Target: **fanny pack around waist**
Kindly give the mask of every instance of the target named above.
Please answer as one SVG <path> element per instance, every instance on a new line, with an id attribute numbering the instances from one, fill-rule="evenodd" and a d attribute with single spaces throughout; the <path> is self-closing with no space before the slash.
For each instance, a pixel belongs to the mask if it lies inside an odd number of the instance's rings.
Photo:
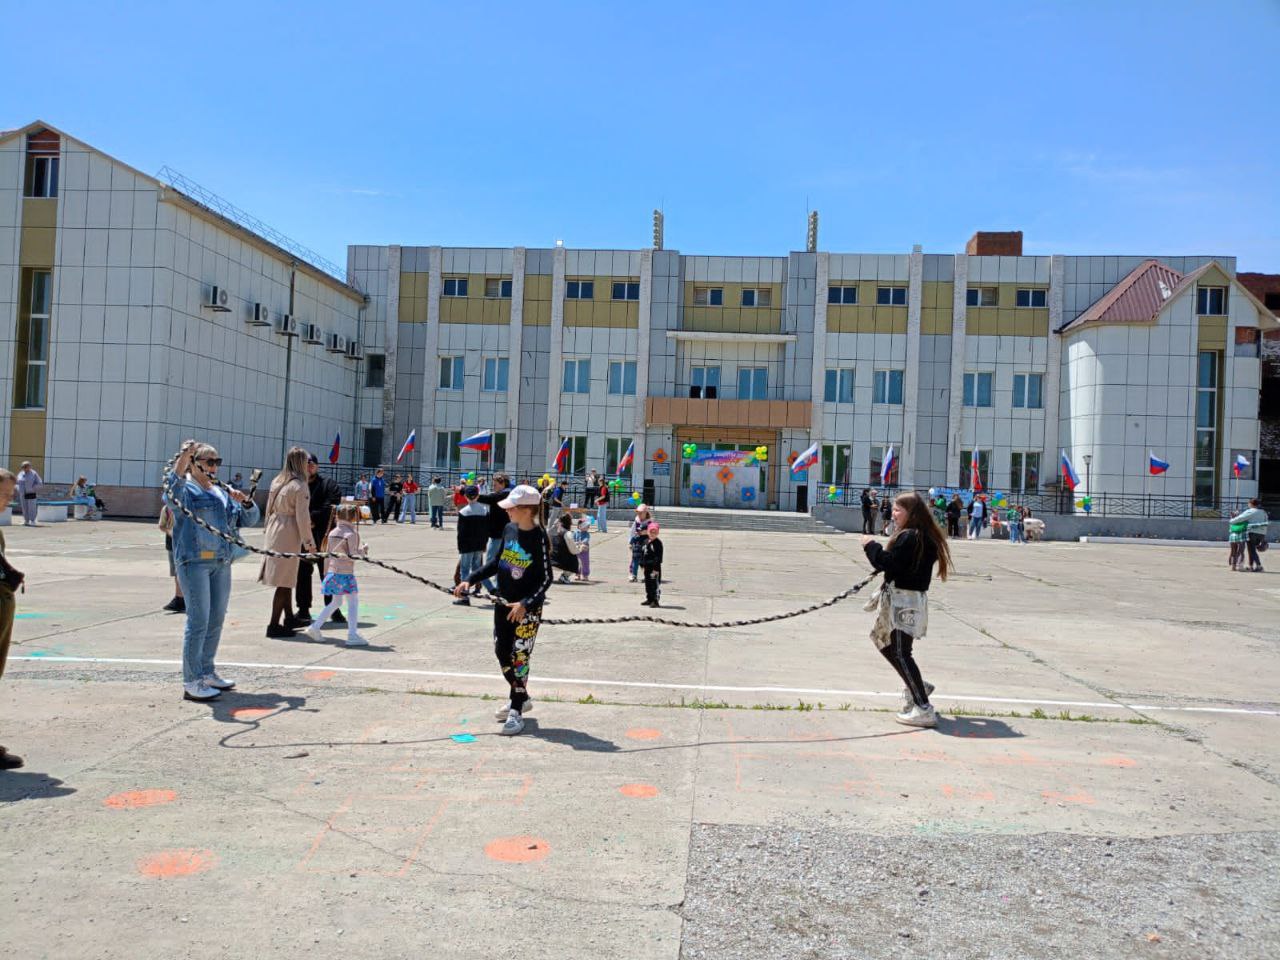
<path id="1" fill-rule="evenodd" d="M 923 637 L 927 631 L 928 615 L 927 592 L 900 588 L 886 582 L 871 597 L 865 607 L 868 611 L 887 606 L 887 614 L 892 630 L 899 630 L 916 638 Z"/>

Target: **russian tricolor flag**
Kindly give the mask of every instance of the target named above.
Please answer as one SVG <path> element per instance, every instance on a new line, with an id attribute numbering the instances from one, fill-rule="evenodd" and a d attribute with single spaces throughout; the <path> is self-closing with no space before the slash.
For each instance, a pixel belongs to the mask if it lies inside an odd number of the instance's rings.
<path id="1" fill-rule="evenodd" d="M 1064 449 L 1061 449 L 1061 471 L 1064 485 L 1068 490 L 1073 491 L 1079 484 L 1079 478 L 1071 463 L 1071 462 Z"/>
<path id="2" fill-rule="evenodd" d="M 896 462 L 894 447 L 890 445 L 882 463 L 881 472 L 881 479 L 882 485 L 888 485 L 891 474 Z"/>
<path id="3" fill-rule="evenodd" d="M 341 447 L 340 442 L 341 438 L 339 432 L 335 435 L 335 439 L 329 453 L 328 459 L 331 464 L 336 464 L 340 457 L 340 451 Z"/>
<path id="4" fill-rule="evenodd" d="M 406 455 L 414 451 L 416 447 L 416 429 L 409 434 L 396 459 L 396 462 L 401 462 Z"/>
<path id="5" fill-rule="evenodd" d="M 570 440 L 566 437 L 563 441 L 554 459 L 554 466 L 557 472 L 561 473 L 566 471 L 570 455 Z"/>
<path id="6" fill-rule="evenodd" d="M 792 464 L 790 469 L 792 474 L 797 474 L 804 471 L 817 462 L 819 455 L 818 450 L 820 445 L 816 442 L 802 452 Z"/>
<path id="7" fill-rule="evenodd" d="M 485 430 L 462 440 L 458 443 L 459 448 L 472 449 L 479 451 L 487 451 L 491 449 L 492 445 L 492 430 Z"/>
<path id="8" fill-rule="evenodd" d="M 1149 471 L 1151 475 L 1162 475 L 1169 469 L 1170 463 L 1159 458 L 1151 451 L 1149 451 Z"/>
<path id="9" fill-rule="evenodd" d="M 617 472 L 620 473 L 632 465 L 634 458 L 634 441 L 632 441 L 624 454 L 617 464 Z"/>
<path id="10" fill-rule="evenodd" d="M 1250 461 L 1242 454 L 1237 454 L 1232 466 L 1234 478 L 1238 479 L 1241 478 L 1244 472 L 1250 465 Z"/>

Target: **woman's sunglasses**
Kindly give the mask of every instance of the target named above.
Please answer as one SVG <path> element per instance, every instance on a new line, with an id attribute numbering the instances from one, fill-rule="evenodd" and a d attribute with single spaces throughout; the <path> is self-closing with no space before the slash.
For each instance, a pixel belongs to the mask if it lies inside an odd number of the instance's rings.
<path id="1" fill-rule="evenodd" d="M 222 458 L 202 458 L 201 462 L 211 465 L 216 466 L 220 466 L 223 462 Z"/>

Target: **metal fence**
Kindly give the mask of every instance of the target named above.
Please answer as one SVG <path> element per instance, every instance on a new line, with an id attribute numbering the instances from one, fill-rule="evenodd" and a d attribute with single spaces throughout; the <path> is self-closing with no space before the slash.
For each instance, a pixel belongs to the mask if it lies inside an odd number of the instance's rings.
<path id="1" fill-rule="evenodd" d="M 433 468 L 399 469 L 394 466 L 382 468 L 388 484 L 398 476 L 405 478 L 412 476 L 421 487 L 420 498 L 434 478 L 439 478 L 445 487 L 453 487 L 465 483 L 464 477 L 471 471 L 454 468 Z M 346 466 L 332 467 L 323 463 L 319 466 L 321 474 L 334 480 L 341 486 L 344 495 L 353 495 L 356 483 L 361 476 L 372 478 L 375 469 Z M 568 477 L 561 475 L 559 481 L 566 491 L 564 504 L 575 503 L 586 506 L 588 500 L 584 475 Z M 512 471 L 497 470 L 490 472 L 475 470 L 477 482 L 487 479 L 495 472 L 507 472 L 513 485 L 526 482 L 535 483 L 540 475 L 528 476 Z M 622 501 L 630 495 L 631 490 L 629 486 L 613 498 Z M 263 487 L 269 486 L 269 478 L 264 475 Z M 594 507 L 595 492 L 589 497 L 590 503 Z M 621 503 L 611 503 L 617 507 Z"/>

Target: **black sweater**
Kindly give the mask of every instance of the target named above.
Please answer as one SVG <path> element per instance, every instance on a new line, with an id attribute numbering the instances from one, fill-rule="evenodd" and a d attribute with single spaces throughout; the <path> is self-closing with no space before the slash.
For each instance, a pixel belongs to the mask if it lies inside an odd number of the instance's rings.
<path id="1" fill-rule="evenodd" d="M 484 504 L 476 502 L 469 504 L 458 511 L 457 532 L 457 546 L 460 553 L 484 551 L 488 546 L 490 517 L 489 512 L 492 508 Z"/>
<path id="2" fill-rule="evenodd" d="M 503 548 L 495 559 L 471 575 L 468 581 L 473 586 L 497 574 L 498 595 L 510 603 L 521 602 L 528 608 L 540 608 L 553 579 L 548 538 L 544 529 L 539 526 L 529 530 L 521 530 L 516 523 L 508 523 L 503 534 Z"/>
<path id="3" fill-rule="evenodd" d="M 640 546 L 640 565 L 646 569 L 660 569 L 663 561 L 663 545 L 660 539 L 656 538 L 651 539 L 646 538 Z"/>
<path id="4" fill-rule="evenodd" d="M 477 498 L 479 503 L 490 506 L 488 534 L 490 539 L 499 539 L 503 537 L 506 525 L 510 522 L 510 518 L 505 509 L 498 506 L 499 502 L 507 498 L 511 491 L 510 488 L 505 488 L 501 491 L 481 495 Z"/>
<path id="5" fill-rule="evenodd" d="M 918 559 L 915 553 L 922 534 L 913 529 L 905 529 L 893 537 L 887 547 L 875 541 L 866 544 L 863 549 L 869 561 L 876 570 L 883 571 L 885 582 L 903 589 L 927 591 L 930 585 L 933 566 L 937 559 L 937 550 L 926 537 L 923 541 L 923 548 Z"/>

